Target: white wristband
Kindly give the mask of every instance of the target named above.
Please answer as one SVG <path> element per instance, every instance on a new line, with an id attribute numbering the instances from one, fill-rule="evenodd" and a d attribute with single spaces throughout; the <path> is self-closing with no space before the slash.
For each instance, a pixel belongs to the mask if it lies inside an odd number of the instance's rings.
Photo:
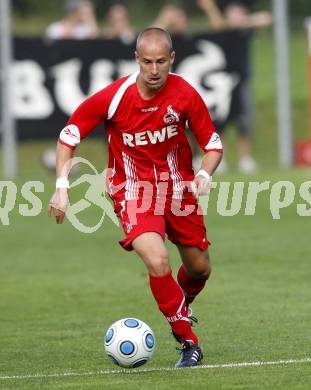
<path id="1" fill-rule="evenodd" d="M 67 177 L 61 177 L 56 180 L 56 189 L 63 188 L 69 188 L 70 184 L 69 186 L 69 181 Z"/>
<path id="2" fill-rule="evenodd" d="M 211 180 L 212 178 L 208 173 L 208 172 L 203 169 L 201 169 L 201 171 L 200 169 L 196 175 L 196 177 L 198 176 L 202 176 L 208 180 Z"/>

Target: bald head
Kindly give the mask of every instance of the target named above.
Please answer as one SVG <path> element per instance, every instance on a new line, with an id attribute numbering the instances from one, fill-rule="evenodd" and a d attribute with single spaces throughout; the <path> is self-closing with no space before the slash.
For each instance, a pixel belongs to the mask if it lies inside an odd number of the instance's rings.
<path id="1" fill-rule="evenodd" d="M 175 53 L 172 49 L 172 43 L 171 38 L 167 31 L 156 27 L 149 27 L 141 32 L 138 37 L 135 54 L 136 61 L 139 65 L 140 69 L 137 81 L 138 90 L 143 98 L 147 100 L 151 98 L 163 88 L 167 80 L 171 65 L 173 64 L 175 57 Z"/>
<path id="2" fill-rule="evenodd" d="M 158 45 L 162 45 L 167 46 L 170 54 L 173 50 L 172 45 L 172 40 L 170 35 L 166 30 L 156 27 L 149 27 L 144 30 L 138 35 L 136 45 L 136 51 L 139 52 L 143 46 Z"/>

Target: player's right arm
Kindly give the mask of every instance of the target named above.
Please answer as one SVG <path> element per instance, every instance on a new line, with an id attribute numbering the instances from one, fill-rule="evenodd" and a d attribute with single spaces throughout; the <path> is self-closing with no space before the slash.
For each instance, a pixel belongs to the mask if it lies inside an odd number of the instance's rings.
<path id="1" fill-rule="evenodd" d="M 68 193 L 69 187 L 69 176 L 71 165 L 71 160 L 73 156 L 75 148 L 79 145 L 80 141 L 84 138 L 104 120 L 107 114 L 108 107 L 107 94 L 105 89 L 85 100 L 74 112 L 61 132 L 58 141 L 56 153 L 56 189 L 50 200 L 48 208 L 48 215 L 55 218 L 58 224 L 63 223 L 66 211 L 69 204 L 69 197 Z"/>
<path id="2" fill-rule="evenodd" d="M 113 99 L 116 93 L 127 77 L 124 77 L 111 84 L 88 98 L 76 109 L 61 132 L 58 141 L 56 156 L 56 190 L 49 203 L 48 210 L 49 216 L 55 216 L 57 223 L 63 223 L 66 211 L 69 204 L 69 199 L 68 195 L 69 183 L 68 178 L 70 171 L 71 160 L 73 156 L 75 148 L 79 145 L 80 141 L 84 138 L 101 123 L 107 119 L 109 109 L 112 104 L 113 107 Z"/>
<path id="3" fill-rule="evenodd" d="M 57 223 L 59 224 L 63 223 L 66 211 L 68 207 L 69 203 L 69 193 L 68 195 L 69 183 L 68 178 L 70 170 L 70 163 L 73 156 L 74 150 L 58 142 L 56 154 L 56 189 L 50 200 L 48 208 L 48 215 L 51 217 L 55 217 Z"/>

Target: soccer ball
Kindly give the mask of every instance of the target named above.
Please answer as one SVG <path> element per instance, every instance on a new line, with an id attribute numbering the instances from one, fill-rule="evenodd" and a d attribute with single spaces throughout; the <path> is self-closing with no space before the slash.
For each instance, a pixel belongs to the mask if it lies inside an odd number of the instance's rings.
<path id="1" fill-rule="evenodd" d="M 104 338 L 104 344 L 106 353 L 113 363 L 123 367 L 134 368 L 145 364 L 154 353 L 155 345 L 155 338 L 153 332 L 149 326 L 141 320 L 134 318 L 125 318 L 116 322 L 109 327 Z"/>

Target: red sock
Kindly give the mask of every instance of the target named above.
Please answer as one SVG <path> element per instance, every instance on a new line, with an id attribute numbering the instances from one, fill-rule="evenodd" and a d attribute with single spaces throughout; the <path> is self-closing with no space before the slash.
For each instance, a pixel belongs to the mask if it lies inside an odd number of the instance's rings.
<path id="1" fill-rule="evenodd" d="M 204 287 L 206 282 L 206 279 L 200 279 L 192 277 L 187 271 L 184 266 L 185 265 L 181 265 L 178 272 L 177 279 L 180 286 L 184 292 L 186 300 L 186 305 L 188 305 L 193 302 L 195 298 Z"/>
<path id="2" fill-rule="evenodd" d="M 192 331 L 190 323 L 188 319 L 187 309 L 184 295 L 180 287 L 174 279 L 170 270 L 170 272 L 162 276 L 157 276 L 149 275 L 150 279 L 150 287 L 159 308 L 169 322 L 173 332 L 183 340 L 192 340 L 196 346 L 199 343 L 196 335 Z"/>

